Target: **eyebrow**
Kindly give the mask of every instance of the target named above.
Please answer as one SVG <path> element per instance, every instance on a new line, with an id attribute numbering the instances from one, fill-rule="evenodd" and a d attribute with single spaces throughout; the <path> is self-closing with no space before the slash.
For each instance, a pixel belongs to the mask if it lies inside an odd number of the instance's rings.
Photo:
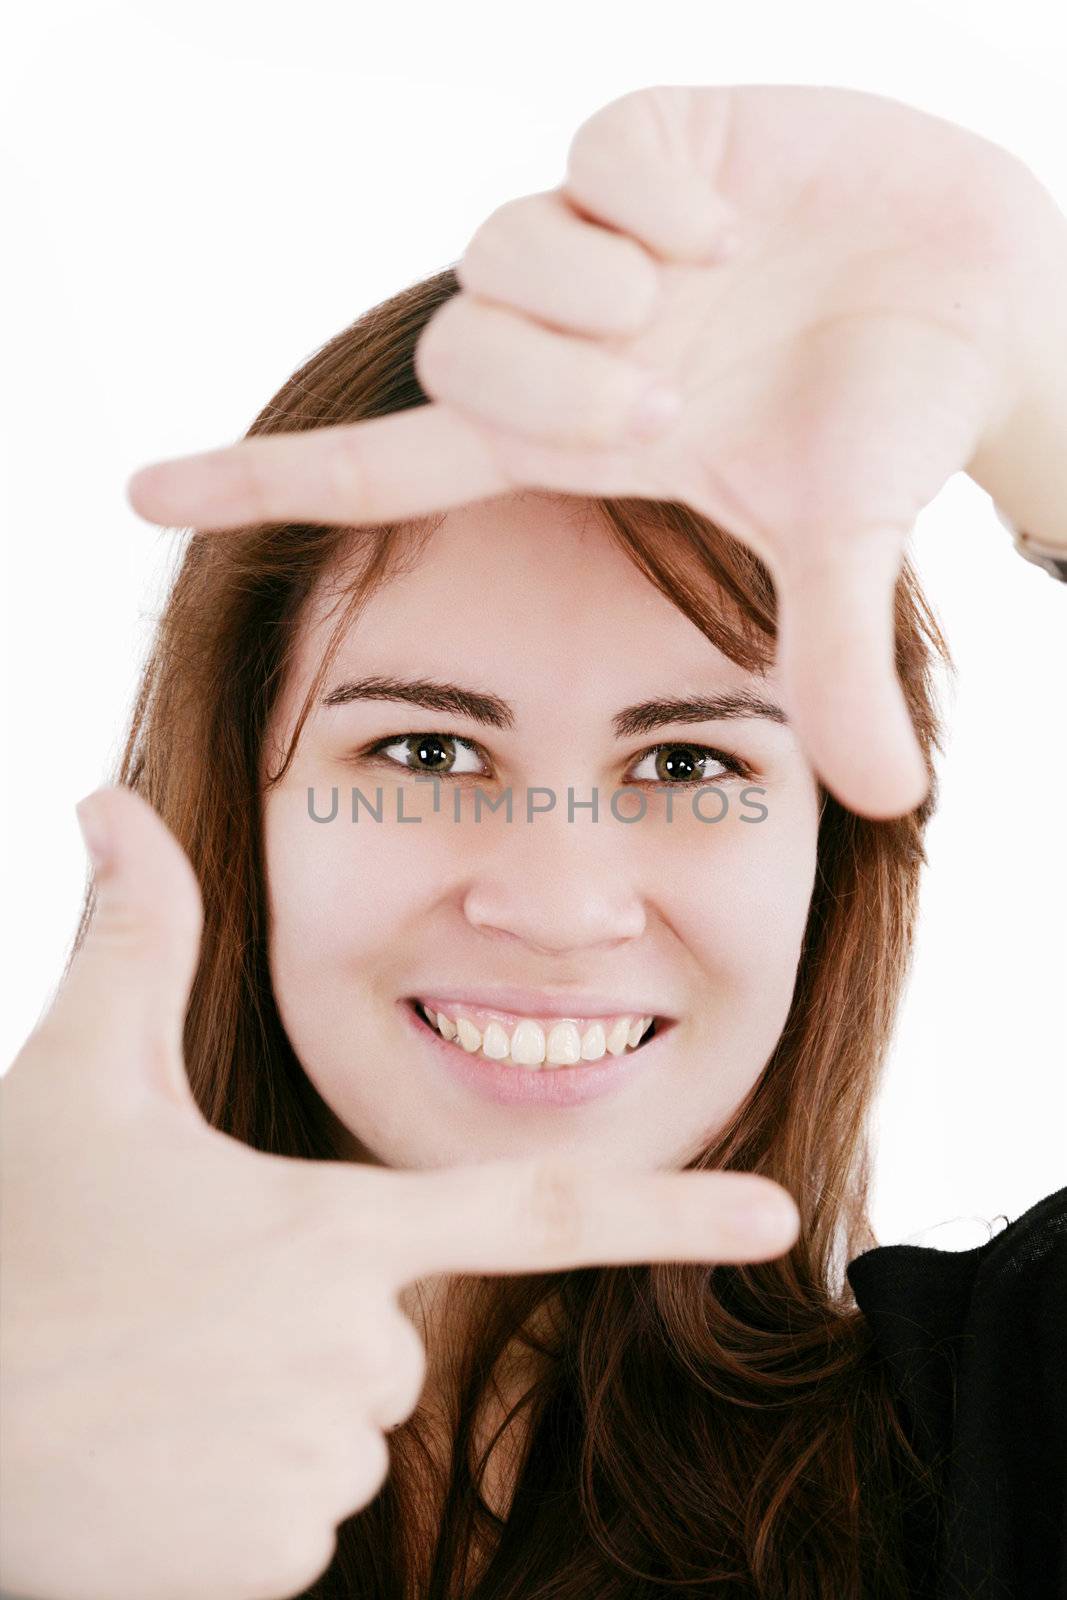
<path id="1" fill-rule="evenodd" d="M 371 676 L 339 683 L 322 698 L 321 705 L 326 709 L 362 701 L 399 701 L 426 709 L 465 717 L 485 726 L 507 730 L 515 725 L 515 709 L 502 697 L 450 683 L 424 679 L 403 679 L 391 676 Z M 677 698 L 655 697 L 622 709 L 611 719 L 615 736 L 620 739 L 640 735 L 670 724 L 750 718 L 759 718 L 787 725 L 789 720 L 782 708 L 751 691 L 742 689 L 725 694 Z"/>

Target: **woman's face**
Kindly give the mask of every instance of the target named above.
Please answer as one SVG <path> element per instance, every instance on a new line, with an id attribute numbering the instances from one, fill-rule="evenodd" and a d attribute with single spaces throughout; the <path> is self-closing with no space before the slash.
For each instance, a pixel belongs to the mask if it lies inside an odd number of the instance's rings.
<path id="1" fill-rule="evenodd" d="M 415 568 L 392 580 L 369 601 L 334 661 L 323 698 L 306 722 L 292 767 L 264 803 L 272 981 L 281 1017 L 297 1056 L 356 1158 L 407 1168 L 553 1153 L 651 1168 L 684 1166 L 724 1125 L 765 1068 L 789 1011 L 815 871 L 819 797 L 815 778 L 786 722 L 759 715 L 707 720 L 673 707 L 672 720 L 615 722 L 633 706 L 746 693 L 780 705 L 774 674 L 751 675 L 720 653 L 623 555 L 584 502 L 528 493 L 450 511 Z M 326 643 L 331 595 L 323 588 L 309 605 L 296 664 L 273 719 L 266 754 L 276 764 Z M 403 700 L 336 695 L 339 686 L 369 679 L 422 680 L 475 693 L 485 704 L 430 708 Z M 576 1065 L 536 1065 L 487 1058 L 480 1045 L 509 1048 L 520 1019 L 523 1042 L 584 1049 Z M 462 1034 L 449 1043 L 414 1014 L 413 997 L 431 998 Z M 620 1044 L 622 1016 L 664 1018 L 636 1049 Z"/>

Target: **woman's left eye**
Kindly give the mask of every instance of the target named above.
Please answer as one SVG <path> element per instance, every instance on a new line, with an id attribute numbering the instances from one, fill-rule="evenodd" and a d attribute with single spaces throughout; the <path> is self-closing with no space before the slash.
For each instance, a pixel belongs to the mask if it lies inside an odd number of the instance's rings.
<path id="1" fill-rule="evenodd" d="M 705 768 L 709 762 L 715 762 L 732 776 L 747 776 L 747 769 L 739 760 L 720 751 L 700 745 L 672 742 L 655 746 L 641 758 L 641 763 L 652 762 L 653 771 L 645 775 L 645 780 L 669 786 L 715 782 L 723 774 L 709 775 Z"/>
<path id="2" fill-rule="evenodd" d="M 474 752 L 477 748 L 473 742 L 454 735 L 412 733 L 405 735 L 393 735 L 375 745 L 367 755 L 381 755 L 410 771 L 418 771 L 440 776 L 458 775 L 455 765 L 443 768 L 438 763 L 442 760 L 449 761 L 452 747 L 460 747 L 463 752 Z M 389 754 L 394 748 L 415 756 L 416 762 L 427 761 L 427 765 L 410 764 Z M 461 768 L 459 775 L 468 775 L 477 768 Z"/>
<path id="3" fill-rule="evenodd" d="M 701 745 L 675 741 L 654 746 L 640 757 L 632 775 L 635 780 L 666 786 L 682 786 L 716 781 L 723 773 L 708 775 L 707 766 L 712 761 L 730 775 L 746 777 L 752 776 L 745 763 L 719 750 Z M 478 770 L 477 766 L 457 767 L 455 752 L 457 748 L 472 760 L 478 748 L 474 742 L 456 735 L 410 733 L 390 736 L 379 742 L 366 753 L 368 757 L 381 756 L 408 771 L 416 771 L 444 777 L 470 775 Z M 652 771 L 641 774 L 638 768 L 645 763 L 652 763 Z M 399 757 L 389 753 L 394 750 L 403 752 Z M 405 761 L 404 756 L 413 756 L 413 762 Z"/>

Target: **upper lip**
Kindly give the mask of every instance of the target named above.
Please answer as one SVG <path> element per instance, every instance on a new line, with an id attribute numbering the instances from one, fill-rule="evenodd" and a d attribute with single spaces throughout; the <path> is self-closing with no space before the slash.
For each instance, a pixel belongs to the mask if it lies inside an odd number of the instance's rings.
<path id="1" fill-rule="evenodd" d="M 446 984 L 428 987 L 414 994 L 413 998 L 422 1000 L 430 998 L 535 1017 L 540 1016 L 574 1017 L 651 1016 L 666 1022 L 674 1019 L 658 1004 L 645 1004 L 643 997 L 611 995 L 604 992 L 538 991 L 516 987 L 451 986 Z"/>

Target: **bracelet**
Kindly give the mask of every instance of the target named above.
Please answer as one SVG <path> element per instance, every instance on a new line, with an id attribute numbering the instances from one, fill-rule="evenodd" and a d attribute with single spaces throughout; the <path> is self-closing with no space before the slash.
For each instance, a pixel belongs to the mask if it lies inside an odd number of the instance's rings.
<path id="1" fill-rule="evenodd" d="M 1011 535 L 1017 551 L 1027 560 L 1041 567 L 1054 578 L 1062 582 L 1067 582 L 1067 549 L 1043 544 L 1028 533 L 1017 528 L 995 504 L 994 509 L 998 519 Z"/>

